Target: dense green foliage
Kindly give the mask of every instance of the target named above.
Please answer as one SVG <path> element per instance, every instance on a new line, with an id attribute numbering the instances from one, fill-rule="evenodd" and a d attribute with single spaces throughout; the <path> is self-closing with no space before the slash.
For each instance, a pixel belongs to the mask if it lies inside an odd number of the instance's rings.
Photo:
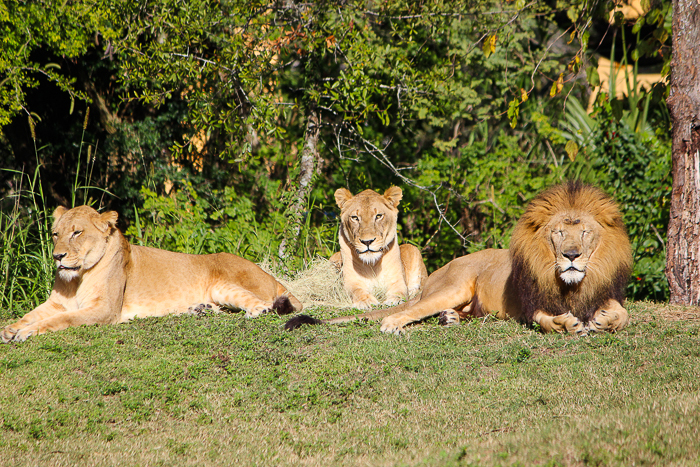
<path id="1" fill-rule="evenodd" d="M 196 1 L 152 0 L 142 4 L 101 0 L 94 2 L 14 2 L 0 6 L 0 19 L 5 45 L 0 54 L 0 167 L 14 170 L 0 172 L 4 232 L 23 221 L 29 243 L 45 246 L 38 225 L 47 225 L 46 214 L 59 204 L 87 203 L 120 211 L 122 229 L 136 242 L 189 252 L 230 251 L 257 261 L 277 262 L 280 244 L 284 238 L 292 255 L 276 267 L 295 270 L 315 255 L 327 256 L 335 249 L 337 211 L 331 194 L 339 187 L 384 189 L 393 183 L 403 188 L 401 238 L 422 247 L 431 271 L 457 256 L 487 247 L 507 247 L 512 227 L 528 201 L 545 187 L 570 177 L 596 183 L 620 200 L 636 253 L 631 296 L 665 299 L 667 291 L 663 274 L 665 230 L 668 216 L 669 125 L 662 84 L 651 91 L 627 91 L 628 98 L 601 93 L 590 116 L 583 109 L 591 87 L 600 81 L 595 61 L 602 56 L 640 67 L 660 70 L 669 56 L 670 2 L 651 2 L 643 18 L 608 21 L 613 2 L 433 1 L 342 2 Z M 301 156 L 312 146 L 314 157 L 310 195 L 300 192 Z M 34 192 L 43 194 L 35 210 L 26 189 L 29 175 L 39 174 Z M 11 254 L 6 240 L 2 252 L 4 265 Z M 290 224 L 302 229 L 290 239 Z M 11 215 L 18 199 L 21 215 Z M 303 205 L 301 214 L 290 207 Z"/>

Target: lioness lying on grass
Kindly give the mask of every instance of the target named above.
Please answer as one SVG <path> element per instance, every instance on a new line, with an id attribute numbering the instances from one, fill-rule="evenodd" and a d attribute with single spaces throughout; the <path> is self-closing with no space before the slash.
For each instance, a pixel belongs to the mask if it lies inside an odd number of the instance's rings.
<path id="1" fill-rule="evenodd" d="M 354 196 L 345 188 L 338 189 L 335 193 L 336 202 L 341 211 L 341 222 L 339 232 L 340 251 L 334 254 L 330 259 L 342 272 L 344 285 L 352 300 L 354 307 L 362 309 L 381 304 L 374 293 L 375 289 L 386 288 L 386 297 L 382 305 L 395 305 L 418 293 L 427 277 L 427 272 L 419 248 L 409 244 L 398 245 L 397 229 L 398 205 L 402 197 L 402 190 L 398 187 L 391 187 L 382 195 L 372 190 L 365 190 Z"/>
<path id="2" fill-rule="evenodd" d="M 111 211 L 101 214 L 89 206 L 81 206 L 70 210 L 60 207 L 55 210 L 53 229 L 54 250 L 53 255 L 57 268 L 54 286 L 48 300 L 16 322 L 4 328 L 1 335 L 2 342 L 24 341 L 30 336 L 86 324 L 121 323 L 131 319 L 189 312 L 214 306 L 245 310 L 245 317 L 254 317 L 273 310 L 283 315 L 302 308 L 301 303 L 270 275 L 251 262 L 232 254 L 191 255 L 138 246 L 130 244 L 116 227 L 117 213 Z"/>

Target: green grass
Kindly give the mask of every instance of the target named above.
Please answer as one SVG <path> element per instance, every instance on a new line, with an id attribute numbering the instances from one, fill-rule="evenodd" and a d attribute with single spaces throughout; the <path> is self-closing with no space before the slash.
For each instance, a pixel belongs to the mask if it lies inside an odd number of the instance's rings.
<path id="1" fill-rule="evenodd" d="M 407 337 L 381 335 L 377 324 L 307 327 L 291 333 L 281 329 L 285 319 L 272 316 L 246 321 L 240 313 L 138 320 L 129 324 L 81 327 L 35 337 L 22 344 L 0 345 L 0 451 L 3 465 L 397 465 L 444 466 L 537 465 L 700 465 L 700 315 L 647 303 L 631 303 L 632 323 L 624 332 L 583 338 L 540 334 L 512 322 L 477 320 L 452 328 L 439 327 L 434 320 L 410 327 Z M 9 312 L 0 315 L 1 326 L 10 322 Z"/>

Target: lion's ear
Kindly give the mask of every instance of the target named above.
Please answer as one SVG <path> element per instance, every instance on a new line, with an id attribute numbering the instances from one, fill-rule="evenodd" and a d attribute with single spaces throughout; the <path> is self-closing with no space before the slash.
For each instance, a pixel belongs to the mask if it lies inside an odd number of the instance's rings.
<path id="1" fill-rule="evenodd" d="M 58 206 L 53 213 L 54 223 L 58 221 L 58 219 L 64 215 L 64 214 L 69 210 L 62 206 Z"/>
<path id="2" fill-rule="evenodd" d="M 103 232 L 105 232 L 111 229 L 116 227 L 116 223 L 118 218 L 118 213 L 114 211 L 106 211 L 100 215 L 99 221 L 95 223 L 96 227 Z"/>
<path id="3" fill-rule="evenodd" d="M 402 189 L 396 186 L 392 186 L 385 191 L 384 196 L 394 207 L 397 207 L 402 198 Z"/>
<path id="4" fill-rule="evenodd" d="M 341 210 L 344 204 L 354 197 L 353 196 L 352 193 L 348 190 L 344 188 L 338 188 L 335 193 L 335 197 L 336 203 Z"/>

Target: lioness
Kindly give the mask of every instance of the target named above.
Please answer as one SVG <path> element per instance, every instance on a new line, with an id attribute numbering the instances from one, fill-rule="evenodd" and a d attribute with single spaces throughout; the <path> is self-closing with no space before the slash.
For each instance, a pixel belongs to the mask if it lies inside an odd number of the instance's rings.
<path id="1" fill-rule="evenodd" d="M 245 317 L 255 317 L 272 309 L 282 314 L 301 309 L 302 304 L 271 276 L 249 261 L 232 254 L 191 255 L 138 246 L 130 244 L 116 227 L 117 213 L 112 211 L 101 214 L 89 206 L 81 206 L 70 210 L 60 207 L 55 210 L 53 227 L 54 257 L 57 268 L 54 286 L 48 300 L 2 331 L 2 342 L 23 341 L 31 336 L 84 324 L 121 323 L 136 317 L 160 316 L 215 306 L 246 310 Z"/>
<path id="2" fill-rule="evenodd" d="M 456 259 L 429 275 L 421 296 L 397 307 L 323 321 L 301 315 L 290 320 L 285 327 L 292 330 L 302 324 L 337 323 L 359 318 L 377 320 L 383 318 L 380 331 L 399 334 L 407 324 L 438 314 L 441 324 L 454 324 L 467 317 L 479 317 L 491 312 L 501 319 L 513 318 L 526 324 L 537 323 L 543 332 L 574 332 L 582 336 L 592 331 L 619 331 L 628 325 L 629 316 L 622 304 L 625 298 L 625 289 L 632 267 L 631 247 L 616 203 L 602 191 L 592 186 L 572 181 L 554 187 L 539 195 L 530 203 L 514 229 L 509 250 L 488 249 Z"/>
<path id="3" fill-rule="evenodd" d="M 341 222 L 339 232 L 340 251 L 334 254 L 330 259 L 342 271 L 344 286 L 350 295 L 355 308 L 367 309 L 380 303 L 374 293 L 376 289 L 386 287 L 386 297 L 382 305 L 394 305 L 415 295 L 421 288 L 427 276 L 427 272 L 419 248 L 409 244 L 398 245 L 397 232 L 398 205 L 402 197 L 402 190 L 396 186 L 388 188 L 382 196 L 372 190 L 366 190 L 354 196 L 348 189 L 340 188 L 335 193 L 335 200 L 341 211 Z"/>

